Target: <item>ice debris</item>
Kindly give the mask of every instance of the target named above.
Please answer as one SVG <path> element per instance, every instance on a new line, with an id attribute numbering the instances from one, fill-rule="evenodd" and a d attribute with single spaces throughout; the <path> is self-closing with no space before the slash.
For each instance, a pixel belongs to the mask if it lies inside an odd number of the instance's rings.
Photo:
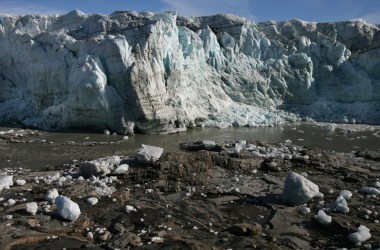
<path id="1" fill-rule="evenodd" d="M 161 156 L 163 152 L 163 148 L 147 145 L 142 144 L 142 145 L 138 150 L 137 155 L 136 153 L 136 158 L 139 162 L 148 163 L 153 163 L 158 160 Z"/>
<path id="2" fill-rule="evenodd" d="M 112 173 L 113 174 L 119 175 L 120 174 L 126 174 L 128 172 L 129 166 L 126 164 L 122 164 L 117 167 L 116 168 Z"/>
<path id="3" fill-rule="evenodd" d="M 208 140 L 204 140 L 203 139 L 202 144 L 205 148 L 209 150 L 214 148 L 216 147 L 216 143 L 217 142 Z"/>
<path id="4" fill-rule="evenodd" d="M 94 237 L 92 232 L 88 232 L 87 235 L 87 239 L 92 240 Z"/>
<path id="5" fill-rule="evenodd" d="M 318 214 L 317 215 L 317 220 L 320 224 L 324 225 L 328 225 L 331 224 L 332 220 L 332 217 L 326 214 L 323 210 L 319 210 Z"/>
<path id="6" fill-rule="evenodd" d="M 4 190 L 2 189 L 7 189 L 11 186 L 13 185 L 13 176 L 6 175 L 4 176 L 0 176 L 0 191 Z"/>
<path id="7" fill-rule="evenodd" d="M 151 242 L 156 243 L 163 243 L 164 239 L 161 237 L 160 237 L 155 236 L 151 238 Z"/>
<path id="8" fill-rule="evenodd" d="M 91 197 L 87 199 L 87 203 L 90 205 L 94 205 L 98 203 L 98 199 L 94 197 Z"/>
<path id="9" fill-rule="evenodd" d="M 26 212 L 31 214 L 34 215 L 37 213 L 38 208 L 38 204 L 35 202 L 30 202 L 32 203 L 27 203 L 26 206 Z"/>
<path id="10" fill-rule="evenodd" d="M 319 187 L 314 183 L 310 181 L 304 177 L 298 174 L 293 172 L 289 172 L 285 180 L 284 187 L 282 195 L 282 200 L 286 203 L 293 205 L 299 205 L 303 204 L 307 202 L 312 198 L 319 195 Z"/>
<path id="11" fill-rule="evenodd" d="M 341 196 L 345 199 L 346 199 L 346 200 L 351 198 L 352 196 L 352 192 L 348 190 L 341 190 L 340 195 Z"/>
<path id="12" fill-rule="evenodd" d="M 355 243 L 361 243 L 366 241 L 371 238 L 370 229 L 365 226 L 362 225 L 357 228 L 357 232 L 349 234 L 348 239 L 349 237 L 349 240 Z"/>
<path id="13" fill-rule="evenodd" d="M 18 179 L 17 181 L 16 179 L 16 183 L 18 186 L 22 186 L 26 184 L 26 181 L 24 180 Z"/>
<path id="14" fill-rule="evenodd" d="M 60 195 L 59 194 L 57 190 L 57 189 L 54 188 L 54 189 L 49 190 L 45 196 L 45 200 L 49 201 L 51 203 L 55 203 L 56 198 Z"/>
<path id="15" fill-rule="evenodd" d="M 111 156 L 109 157 L 101 158 L 81 163 L 79 167 L 82 175 L 86 177 L 95 176 L 101 176 L 109 174 L 114 170 L 116 166 L 120 164 L 121 160 L 119 156 Z"/>
<path id="16" fill-rule="evenodd" d="M 130 205 L 126 205 L 125 210 L 128 214 L 129 213 L 133 211 L 136 212 L 137 211 L 134 207 Z"/>
<path id="17" fill-rule="evenodd" d="M 371 184 L 371 185 L 376 188 L 380 188 L 380 182 L 378 181 L 374 182 Z"/>
<path id="18" fill-rule="evenodd" d="M 80 215 L 81 212 L 78 204 L 66 197 L 61 195 L 59 195 L 55 200 L 56 206 L 60 215 L 64 218 L 69 220 L 72 221 L 76 221 Z"/>
<path id="19" fill-rule="evenodd" d="M 336 210 L 342 213 L 348 213 L 349 211 L 349 210 L 347 202 L 343 196 L 339 196 L 336 200 L 335 202 L 335 206 Z"/>
<path id="20" fill-rule="evenodd" d="M 305 215 L 311 212 L 310 208 L 308 207 L 303 207 L 299 208 L 298 212 L 303 215 Z"/>
<path id="21" fill-rule="evenodd" d="M 380 194 L 380 190 L 376 188 L 372 187 L 363 187 L 361 190 L 361 192 L 366 193 L 364 194 L 378 195 Z"/>

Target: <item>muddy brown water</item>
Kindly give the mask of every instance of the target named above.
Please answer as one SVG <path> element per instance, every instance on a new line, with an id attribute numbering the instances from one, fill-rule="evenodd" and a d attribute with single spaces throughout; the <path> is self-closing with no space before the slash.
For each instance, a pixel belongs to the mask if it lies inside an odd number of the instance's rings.
<path id="1" fill-rule="evenodd" d="M 380 138 L 372 131 L 356 132 L 348 133 L 345 135 L 332 135 L 319 126 L 311 124 L 300 124 L 296 125 L 287 125 L 271 127 L 214 129 L 210 128 L 196 128 L 180 133 L 168 135 L 135 135 L 131 136 L 126 140 L 121 136 L 108 135 L 82 132 L 45 132 L 39 137 L 53 143 L 39 144 L 9 143 L 0 143 L 0 168 L 15 167 L 21 167 L 31 169 L 41 169 L 48 167 L 55 166 L 71 160 L 88 160 L 111 155 L 122 155 L 127 156 L 133 155 L 142 144 L 145 144 L 163 147 L 166 152 L 179 150 L 179 143 L 186 142 L 204 140 L 214 140 L 219 142 L 239 140 L 258 140 L 271 143 L 276 143 L 283 142 L 288 139 L 292 140 L 294 144 L 304 146 L 313 146 L 332 151 L 343 152 L 358 151 L 356 150 L 367 149 L 376 150 L 380 149 Z M 67 145 L 68 140 L 78 144 L 92 142 L 100 142 L 104 145 L 83 146 L 75 145 Z M 5 131 L 10 128 L 0 128 L 0 131 Z"/>

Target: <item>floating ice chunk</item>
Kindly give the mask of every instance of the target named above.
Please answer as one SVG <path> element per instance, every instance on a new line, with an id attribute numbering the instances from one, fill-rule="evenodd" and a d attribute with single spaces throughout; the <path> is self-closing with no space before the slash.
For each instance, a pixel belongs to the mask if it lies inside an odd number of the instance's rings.
<path id="1" fill-rule="evenodd" d="M 324 225 L 328 225 L 331 224 L 332 220 L 332 217 L 326 214 L 323 210 L 319 210 L 318 214 L 317 215 L 317 220 L 320 224 Z"/>
<path id="2" fill-rule="evenodd" d="M 90 205 L 94 205 L 98 203 L 98 199 L 94 197 L 91 197 L 87 199 L 87 203 Z"/>
<path id="3" fill-rule="evenodd" d="M 282 194 L 282 200 L 286 203 L 293 205 L 299 205 L 303 204 L 307 202 L 312 198 L 319 194 L 319 187 L 314 183 L 310 181 L 304 177 L 298 174 L 293 172 L 289 172 L 285 180 L 283 193 Z"/>
<path id="4" fill-rule="evenodd" d="M 366 227 L 362 225 L 357 228 L 357 232 L 349 234 L 348 239 L 355 243 L 359 243 L 367 241 L 371 236 L 370 231 L 371 230 Z"/>
<path id="5" fill-rule="evenodd" d="M 202 144 L 206 149 L 212 149 L 216 147 L 216 142 L 214 141 L 204 140 L 203 139 Z"/>
<path id="6" fill-rule="evenodd" d="M 54 188 L 54 189 L 49 190 L 45 196 L 45 200 L 49 201 L 51 203 L 55 203 L 56 198 L 60 195 L 59 194 L 57 190 L 57 189 Z"/>
<path id="7" fill-rule="evenodd" d="M 137 211 L 134 207 L 130 205 L 126 205 L 125 210 L 128 214 L 129 213 L 133 211 L 136 212 Z"/>
<path id="8" fill-rule="evenodd" d="M 27 203 L 26 206 L 26 212 L 31 214 L 34 215 L 37 213 L 38 208 L 38 204 L 35 202 L 30 202 L 32 203 Z"/>
<path id="9" fill-rule="evenodd" d="M 13 185 L 13 176 L 0 176 L 0 191 L 2 191 L 4 189 L 9 189 L 9 187 Z"/>
<path id="10" fill-rule="evenodd" d="M 341 190 L 340 195 L 341 196 L 345 199 L 346 199 L 346 200 L 351 198 L 352 196 L 352 192 L 348 190 Z"/>
<path id="11" fill-rule="evenodd" d="M 158 160 L 161 156 L 163 152 L 163 148 L 147 145 L 142 144 L 142 145 L 138 150 L 137 154 L 136 155 L 136 159 L 141 162 L 146 163 L 153 163 Z"/>
<path id="12" fill-rule="evenodd" d="M 64 218 L 72 221 L 76 221 L 80 215 L 81 212 L 78 204 L 74 202 L 65 196 L 59 195 L 55 200 L 56 206 L 60 215 Z"/>
<path id="13" fill-rule="evenodd" d="M 112 173 L 113 174 L 126 174 L 128 172 L 129 166 L 126 164 L 121 164 L 123 165 L 119 165 Z"/>
<path id="14" fill-rule="evenodd" d="M 361 189 L 361 193 L 362 192 L 366 194 L 371 194 L 378 195 L 380 194 L 380 190 L 376 188 L 372 187 L 364 187 Z"/>
<path id="15" fill-rule="evenodd" d="M 16 179 L 16 183 L 18 186 L 22 186 L 26 184 L 26 181 L 24 180 L 18 179 L 17 181 Z"/>

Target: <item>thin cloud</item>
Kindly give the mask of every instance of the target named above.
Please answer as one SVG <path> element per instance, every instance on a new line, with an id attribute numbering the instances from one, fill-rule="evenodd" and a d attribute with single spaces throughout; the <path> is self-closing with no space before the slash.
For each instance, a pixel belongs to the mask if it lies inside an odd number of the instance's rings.
<path id="1" fill-rule="evenodd" d="M 180 15 L 189 16 L 200 16 L 211 15 L 220 13 L 227 14 L 235 14 L 244 17 L 253 21 L 257 18 L 249 11 L 250 0 L 221 0 L 217 1 L 203 0 L 195 0 L 191 1 L 183 0 L 161 0 L 167 7 L 167 9 L 176 10 Z"/>
<path id="2" fill-rule="evenodd" d="M 23 4 L 19 4 L 13 1 L 5 1 L 7 2 L 3 2 L 0 6 L 0 13 L 4 14 L 17 15 L 38 14 L 57 14 L 62 13 L 65 11 L 52 9 L 46 7 L 32 4 L 28 5 Z"/>
<path id="3" fill-rule="evenodd" d="M 370 13 L 360 18 L 363 19 L 368 23 L 376 24 L 380 24 L 380 11 L 377 12 L 371 13 Z"/>

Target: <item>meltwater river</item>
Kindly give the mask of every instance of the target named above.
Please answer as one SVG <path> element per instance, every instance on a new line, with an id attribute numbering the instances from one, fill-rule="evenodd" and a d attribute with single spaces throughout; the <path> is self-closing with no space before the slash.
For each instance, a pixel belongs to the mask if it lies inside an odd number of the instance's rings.
<path id="1" fill-rule="evenodd" d="M 88 160 L 102 157 L 110 155 L 116 155 L 133 156 L 140 144 L 145 144 L 163 147 L 166 152 L 179 150 L 179 143 L 186 142 L 204 140 L 213 140 L 221 142 L 239 140 L 258 140 L 271 143 L 276 143 L 283 142 L 288 139 L 292 140 L 293 144 L 300 145 L 313 146 L 332 151 L 341 152 L 347 152 L 367 149 L 372 150 L 376 150 L 380 149 L 380 141 L 378 128 L 370 131 L 367 129 L 363 131 L 357 129 L 360 125 L 352 126 L 358 131 L 354 132 L 342 133 L 332 133 L 325 128 L 327 127 L 314 124 L 291 124 L 282 126 L 251 128 L 229 128 L 225 129 L 205 128 L 196 128 L 181 133 L 166 135 L 136 135 L 130 136 L 126 141 L 122 136 L 118 136 L 99 134 L 80 132 L 44 132 L 40 137 L 53 143 L 46 144 L 0 143 L 0 168 L 15 167 L 21 167 L 31 169 L 42 169 L 46 167 L 52 167 L 71 160 Z M 79 144 L 91 142 L 102 142 L 103 145 L 84 146 L 72 145 L 72 142 Z M 6 128 L 0 128 L 0 131 L 8 129 Z"/>

